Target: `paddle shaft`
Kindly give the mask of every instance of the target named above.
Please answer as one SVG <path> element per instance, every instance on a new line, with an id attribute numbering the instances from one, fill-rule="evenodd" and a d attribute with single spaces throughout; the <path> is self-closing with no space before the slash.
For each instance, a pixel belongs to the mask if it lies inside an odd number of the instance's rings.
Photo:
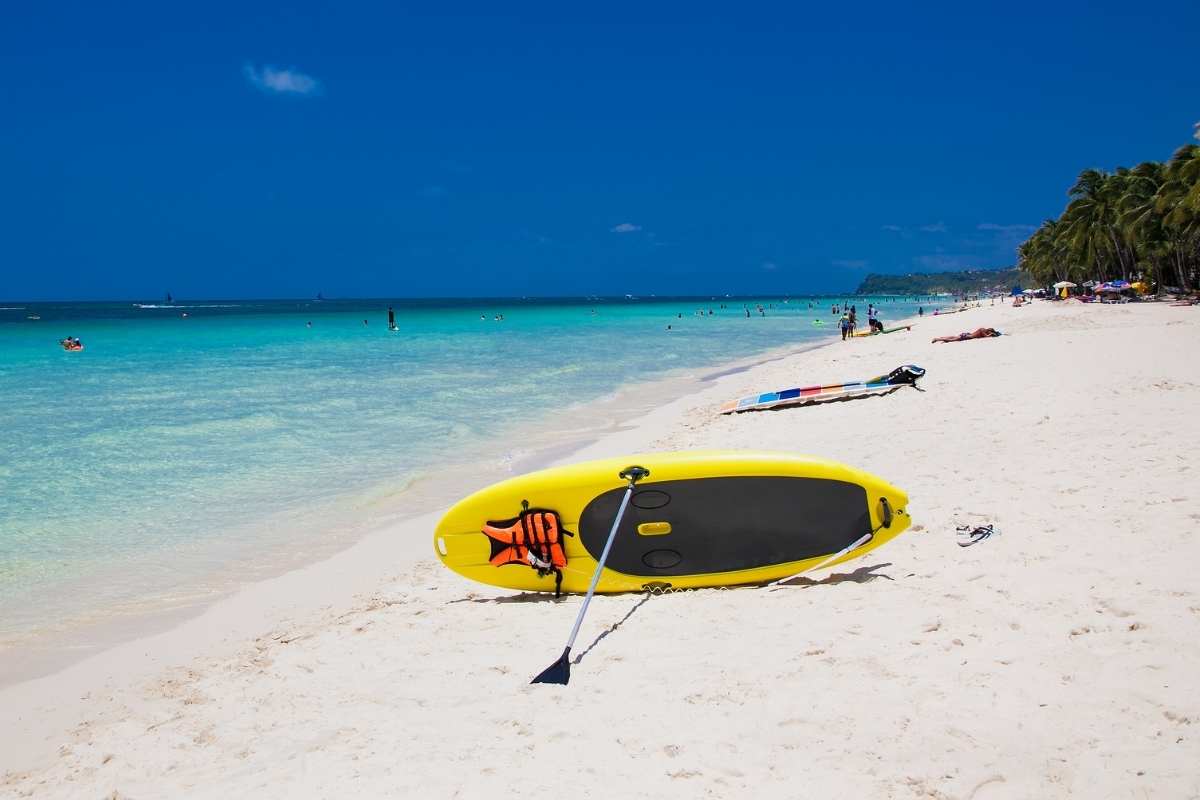
<path id="1" fill-rule="evenodd" d="M 618 529 L 633 493 L 636 479 L 631 479 L 594 572 L 583 603 L 574 623 L 566 648 L 570 650 L 573 646 L 594 593 L 613 543 Z"/>
<path id="2" fill-rule="evenodd" d="M 768 586 L 773 587 L 777 585 L 794 579 L 806 573 L 820 568 L 833 561 L 834 561 L 869 541 L 873 537 L 873 533 L 868 533 L 858 539 L 839 552 L 823 560 L 817 564 L 793 575 L 771 582 Z"/>

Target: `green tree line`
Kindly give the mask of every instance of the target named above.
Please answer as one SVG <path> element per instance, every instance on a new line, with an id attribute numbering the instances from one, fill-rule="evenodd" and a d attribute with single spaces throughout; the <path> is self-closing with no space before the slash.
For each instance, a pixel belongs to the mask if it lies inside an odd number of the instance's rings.
<path id="1" fill-rule="evenodd" d="M 858 295 L 893 295 L 916 296 L 946 292 L 958 295 L 983 292 L 999 286 L 1006 288 L 1024 280 L 1016 268 L 1000 269 L 954 271 L 935 273 L 912 273 L 905 275 L 869 273 L 856 290 Z"/>
<path id="2" fill-rule="evenodd" d="M 1196 274 L 1200 267 L 1200 145 L 1190 144 L 1180 147 L 1167 162 L 1144 162 L 1132 168 L 1118 167 L 1113 173 L 1095 169 L 1084 169 L 1068 192 L 1069 202 L 1058 219 L 1047 219 L 1018 249 L 1020 267 L 1031 276 L 1036 285 L 1048 285 L 1065 280 L 1081 284 L 1089 280 L 1144 279 L 1157 289 L 1170 285 L 1190 291 L 1196 284 Z"/>

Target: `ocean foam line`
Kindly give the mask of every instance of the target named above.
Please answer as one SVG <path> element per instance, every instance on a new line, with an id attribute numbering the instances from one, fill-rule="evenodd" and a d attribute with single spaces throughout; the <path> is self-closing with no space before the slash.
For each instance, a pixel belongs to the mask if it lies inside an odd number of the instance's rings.
<path id="1" fill-rule="evenodd" d="M 188 305 L 176 304 L 169 305 L 163 304 L 140 304 L 134 303 L 133 307 L 141 309 L 182 309 L 213 308 L 241 308 L 243 304 L 186 304 Z"/>

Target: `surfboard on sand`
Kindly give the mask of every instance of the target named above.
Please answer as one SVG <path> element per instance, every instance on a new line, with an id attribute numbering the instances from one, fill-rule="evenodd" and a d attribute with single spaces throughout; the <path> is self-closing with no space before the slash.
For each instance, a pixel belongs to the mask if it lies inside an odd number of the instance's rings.
<path id="1" fill-rule="evenodd" d="M 763 410 L 787 406 L 812 404 L 877 394 L 886 394 L 905 386 L 915 386 L 917 381 L 924 376 L 926 370 L 915 365 L 904 365 L 885 375 L 867 380 L 835 384 L 793 388 L 743 397 L 720 406 L 719 413 L 724 414 Z"/>
<path id="2" fill-rule="evenodd" d="M 906 331 L 911 330 L 911 325 L 892 327 L 877 331 L 870 331 L 856 332 L 850 335 L 855 338 L 864 338 L 876 335 L 884 334 L 888 334 L 900 331 Z"/>
<path id="3" fill-rule="evenodd" d="M 540 573 L 522 559 L 496 566 L 512 555 L 484 529 L 548 526 L 546 514 L 554 514 L 565 556 L 561 583 L 563 592 L 585 592 L 628 485 L 617 474 L 629 464 L 645 465 L 650 475 L 638 483 L 616 534 L 596 591 L 608 593 L 660 588 L 693 588 L 762 583 L 790 576 L 817 565 L 862 540 L 825 567 L 858 557 L 908 529 L 907 494 L 880 478 L 836 462 L 781 453 L 728 451 L 706 451 L 632 455 L 535 472 L 493 485 L 462 500 L 448 511 L 433 533 L 435 552 L 445 566 L 470 580 L 516 590 L 553 592 L 557 577 L 549 569 Z"/>

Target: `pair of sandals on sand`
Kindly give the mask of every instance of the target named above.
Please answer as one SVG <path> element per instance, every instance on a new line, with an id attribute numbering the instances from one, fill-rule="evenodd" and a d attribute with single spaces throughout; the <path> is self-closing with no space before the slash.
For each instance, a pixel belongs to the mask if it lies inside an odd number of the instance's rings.
<path id="1" fill-rule="evenodd" d="M 989 524 L 985 526 L 978 526 L 973 528 L 970 526 L 959 526 L 956 528 L 959 538 L 958 545 L 961 547 L 969 547 L 991 537 L 993 535 L 999 535 L 999 530 L 995 528 L 993 524 Z"/>

